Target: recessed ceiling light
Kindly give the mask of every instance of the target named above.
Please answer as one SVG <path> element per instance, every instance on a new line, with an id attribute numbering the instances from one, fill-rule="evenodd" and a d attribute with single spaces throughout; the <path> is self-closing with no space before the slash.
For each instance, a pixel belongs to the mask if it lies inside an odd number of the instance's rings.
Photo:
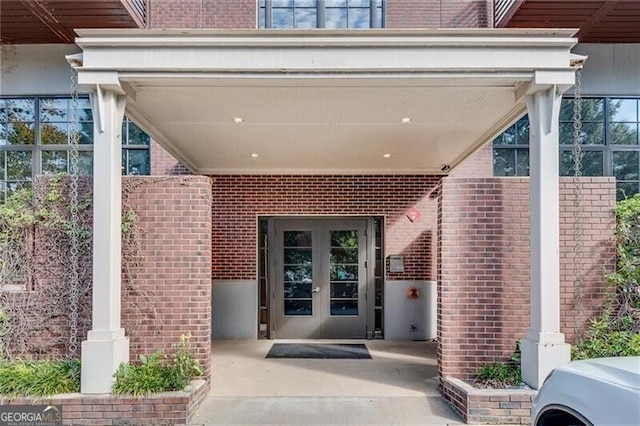
<path id="1" fill-rule="evenodd" d="M 401 119 L 401 123 L 406 124 L 410 123 L 412 122 L 412 118 L 410 117 L 405 117 Z"/>
<path id="2" fill-rule="evenodd" d="M 252 153 L 251 156 L 253 158 L 258 158 L 259 156 L 260 155 L 256 153 Z"/>
<path id="3" fill-rule="evenodd" d="M 383 158 L 391 158 L 392 156 L 393 155 L 389 153 L 385 153 L 383 156 Z"/>
<path id="4" fill-rule="evenodd" d="M 240 124 L 244 122 L 244 119 L 241 117 L 235 117 L 231 120 L 236 124 Z"/>

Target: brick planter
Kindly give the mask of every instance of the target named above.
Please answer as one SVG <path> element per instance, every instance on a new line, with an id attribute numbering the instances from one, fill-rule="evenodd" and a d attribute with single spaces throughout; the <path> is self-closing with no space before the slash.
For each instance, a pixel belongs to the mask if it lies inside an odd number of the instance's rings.
<path id="1" fill-rule="evenodd" d="M 210 386 L 209 382 L 204 380 L 196 380 L 191 383 L 188 391 L 167 392 L 139 398 L 107 395 L 83 395 L 78 393 L 59 395 L 44 399 L 26 398 L 2 399 L 0 405 L 55 405 L 62 406 L 63 425 L 186 425 L 190 423 L 196 411 L 208 393 Z"/>
<path id="2" fill-rule="evenodd" d="M 512 425 L 523 424 L 531 424 L 531 409 L 533 400 L 538 391 L 533 390 L 509 389 L 482 389 L 476 388 L 459 379 L 447 377 L 442 383 L 442 395 L 463 418 L 466 423 L 473 424 L 508 424 Z"/>

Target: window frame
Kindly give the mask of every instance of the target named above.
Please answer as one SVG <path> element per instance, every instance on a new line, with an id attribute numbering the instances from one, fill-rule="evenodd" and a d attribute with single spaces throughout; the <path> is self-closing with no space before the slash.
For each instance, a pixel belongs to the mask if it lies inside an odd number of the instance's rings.
<path id="1" fill-rule="evenodd" d="M 146 134 L 140 127 L 127 116 L 125 115 L 123 122 L 122 148 L 123 162 L 123 175 L 131 176 L 136 175 L 142 176 L 151 174 L 151 138 L 147 133 L 148 140 L 148 144 L 137 144 L 129 143 L 130 141 L 129 135 L 131 131 L 131 125 L 138 127 L 138 129 Z M 130 164 L 130 154 L 134 152 L 139 152 L 142 151 L 148 151 L 148 173 L 131 173 L 129 168 Z"/>
<path id="2" fill-rule="evenodd" d="M 70 95 L 56 94 L 40 94 L 38 95 L 7 95 L 0 96 L 0 102 L 7 100 L 33 100 L 34 113 L 33 120 L 33 131 L 34 137 L 33 144 L 21 145 L 0 145 L 0 163 L 1 169 L 0 181 L 3 185 L 0 189 L 0 202 L 4 201 L 8 193 L 8 183 L 23 183 L 33 184 L 37 176 L 49 174 L 43 172 L 43 164 L 42 157 L 44 152 L 62 152 L 67 153 L 67 173 L 69 166 L 69 154 L 71 150 L 71 144 L 46 144 L 42 142 L 42 129 L 41 104 L 44 99 L 58 99 L 71 100 Z M 29 152 L 31 156 L 30 163 L 31 174 L 28 180 L 13 180 L 5 179 L 7 166 L 6 152 Z M 122 142 L 123 158 L 127 158 L 128 164 L 129 151 L 146 150 L 149 154 L 149 171 L 150 173 L 151 149 L 150 137 L 148 145 L 138 144 L 129 144 L 128 138 L 123 137 Z M 92 133 L 91 143 L 79 144 L 78 148 L 79 154 L 93 152 L 94 138 Z M 128 127 L 130 123 L 136 125 L 126 115 L 122 123 Z M 80 99 L 84 101 L 89 99 L 87 95 L 81 95 Z M 72 121 L 69 115 L 65 121 L 60 121 L 68 124 Z M 90 120 L 80 120 L 89 123 L 94 123 L 93 115 Z M 128 170 L 123 168 L 123 175 L 128 175 Z M 92 161 L 93 165 L 93 154 L 91 154 Z M 68 137 L 69 128 L 66 132 Z"/>
<path id="3" fill-rule="evenodd" d="M 603 99 L 602 123 L 603 127 L 603 144 L 581 144 L 582 152 L 602 152 L 603 169 L 601 174 L 592 176 L 608 176 L 615 177 L 613 160 L 615 152 L 639 152 L 638 156 L 640 157 L 640 96 L 596 95 L 583 96 L 583 99 Z M 626 122 L 612 121 L 610 116 L 611 104 L 615 100 L 636 100 L 636 144 L 612 144 L 611 123 L 633 123 L 632 121 Z M 497 143 L 505 132 L 513 128 L 523 118 L 521 117 L 501 134 L 492 141 L 492 173 L 494 177 L 525 177 L 530 175 L 527 167 L 527 174 L 517 174 L 517 149 L 529 149 L 529 141 L 524 144 L 505 144 Z M 496 174 L 496 151 L 515 151 L 515 165 L 513 174 Z M 638 161 L 637 169 L 638 179 L 626 180 L 616 179 L 616 184 L 627 184 L 631 183 L 636 185 L 636 192 L 640 192 L 640 161 Z M 574 144 L 561 144 L 559 139 L 558 149 L 561 161 L 563 152 L 572 151 Z M 563 100 L 573 101 L 573 96 L 565 96 Z M 559 176 L 570 177 L 574 174 L 562 175 L 558 169 Z M 597 124 L 598 121 L 588 120 Z"/>
<path id="4" fill-rule="evenodd" d="M 326 0 L 316 0 L 315 11 L 316 9 L 316 24 L 312 29 L 326 29 L 326 9 L 346 9 L 347 17 L 347 26 L 339 29 L 351 29 L 349 30 L 384 28 L 386 27 L 386 0 L 369 0 L 369 6 L 349 6 L 348 2 L 346 6 L 326 6 Z M 292 6 L 274 7 L 277 9 L 291 9 L 293 12 L 293 26 L 290 28 L 273 28 L 273 0 L 256 0 L 257 9 L 256 14 L 256 27 L 259 29 L 272 29 L 276 30 L 297 29 L 303 29 L 295 26 L 295 11 L 296 9 L 295 0 L 290 0 L 294 2 Z M 348 26 L 349 19 L 348 16 L 350 9 L 363 9 L 365 8 L 369 10 L 369 26 L 364 28 L 354 28 Z M 301 9 L 307 9 L 312 8 L 312 6 L 297 6 Z M 380 8 L 376 3 L 380 1 Z M 377 17 L 379 11 L 381 16 Z"/>

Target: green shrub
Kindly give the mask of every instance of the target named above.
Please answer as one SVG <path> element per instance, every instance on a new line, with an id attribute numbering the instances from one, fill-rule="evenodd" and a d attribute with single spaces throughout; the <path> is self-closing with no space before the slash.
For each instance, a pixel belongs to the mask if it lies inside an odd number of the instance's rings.
<path id="1" fill-rule="evenodd" d="M 170 386 L 175 389 L 182 389 L 187 386 L 193 377 L 202 375 L 203 371 L 198 360 L 194 359 L 193 353 L 190 344 L 190 335 L 181 335 L 179 342 L 176 345 L 176 350 L 169 370 Z"/>
<path id="2" fill-rule="evenodd" d="M 159 350 L 150 356 L 140 355 L 140 365 L 136 365 L 129 363 L 122 363 L 114 375 L 115 381 L 112 391 L 115 394 L 130 394 L 138 396 L 165 391 L 169 389 L 168 367 L 161 361 L 162 351 Z"/>
<path id="3" fill-rule="evenodd" d="M 616 230 L 616 271 L 606 276 L 611 287 L 609 296 L 605 301 L 602 314 L 598 319 L 592 320 L 584 337 L 577 342 L 572 349 L 572 359 L 579 359 L 618 356 L 627 356 L 640 355 L 640 193 L 617 203 L 615 212 L 617 221 Z"/>
<path id="4" fill-rule="evenodd" d="M 80 392 L 80 360 L 23 360 L 12 363 L 0 364 L 0 395 L 12 397 L 20 396 L 41 397 L 64 393 Z"/>
<path id="5" fill-rule="evenodd" d="M 194 359 L 189 343 L 190 335 L 182 335 L 176 346 L 176 351 L 171 360 L 167 360 L 162 351 L 158 350 L 149 356 L 139 355 L 140 364 L 122 363 L 114 375 L 115 381 L 112 392 L 116 394 L 125 394 L 140 396 L 167 391 L 181 390 L 185 388 L 193 377 L 203 373 L 198 360 Z"/>
<path id="6" fill-rule="evenodd" d="M 604 357 L 625 356 L 640 356 L 640 333 L 636 333 L 628 330 L 616 330 L 606 316 L 600 319 L 592 321 L 585 338 L 572 347 L 572 359 L 584 359 Z"/>
<path id="7" fill-rule="evenodd" d="M 522 382 L 520 368 L 508 363 L 492 363 L 481 366 L 476 375 L 476 383 L 477 383 L 492 387 L 501 387 L 514 386 L 518 385 Z"/>
<path id="8" fill-rule="evenodd" d="M 520 385 L 522 383 L 521 364 L 520 342 L 517 342 L 516 349 L 514 353 L 507 362 L 486 364 L 480 367 L 477 372 L 475 382 L 481 386 L 495 388 L 501 388 Z"/>

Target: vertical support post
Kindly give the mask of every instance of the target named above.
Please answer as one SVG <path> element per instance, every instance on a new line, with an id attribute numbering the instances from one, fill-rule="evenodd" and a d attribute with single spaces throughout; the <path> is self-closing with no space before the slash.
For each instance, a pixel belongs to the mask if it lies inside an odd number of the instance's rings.
<path id="1" fill-rule="evenodd" d="M 564 334 L 560 333 L 559 223 L 559 112 L 562 98 L 555 85 L 550 88 L 526 95 L 526 100 L 530 124 L 530 275 L 531 282 L 530 295 L 530 327 L 521 346 L 523 380 L 533 388 L 538 389 L 546 377 L 554 368 L 570 362 L 570 345 L 565 343 Z"/>
<path id="2" fill-rule="evenodd" d="M 121 327 L 121 196 L 122 127 L 126 99 L 124 95 L 97 85 L 95 92 L 90 95 L 94 119 L 93 236 L 93 267 L 92 328 L 88 333 L 87 340 L 82 342 L 81 392 L 87 394 L 110 393 L 113 381 L 113 375 L 120 363 L 129 360 L 129 341 Z"/>

